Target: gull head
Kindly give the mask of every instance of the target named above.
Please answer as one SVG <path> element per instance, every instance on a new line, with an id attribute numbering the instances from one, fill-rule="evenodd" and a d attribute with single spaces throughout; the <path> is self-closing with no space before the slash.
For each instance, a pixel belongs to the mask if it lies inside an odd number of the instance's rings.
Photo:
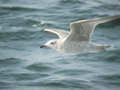
<path id="1" fill-rule="evenodd" d="M 40 48 L 48 47 L 51 48 L 56 49 L 57 47 L 57 40 L 53 39 L 55 40 L 51 40 L 40 46 Z"/>

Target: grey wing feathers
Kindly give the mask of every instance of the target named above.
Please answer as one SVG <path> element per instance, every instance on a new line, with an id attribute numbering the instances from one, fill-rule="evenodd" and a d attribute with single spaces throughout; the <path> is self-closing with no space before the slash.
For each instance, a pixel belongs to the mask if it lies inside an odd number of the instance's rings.
<path id="1" fill-rule="evenodd" d="M 120 15 L 115 15 L 113 16 L 104 17 L 102 18 L 93 20 L 93 22 L 95 22 L 97 24 L 103 23 L 114 20 L 120 18 Z"/>
<path id="2" fill-rule="evenodd" d="M 56 34 L 59 38 L 63 38 L 69 35 L 69 32 L 64 30 L 56 29 L 46 29 L 43 31 L 54 33 L 52 34 Z"/>
<path id="3" fill-rule="evenodd" d="M 96 26 L 97 25 L 101 23 L 103 23 L 113 20 L 120 18 L 120 15 L 116 15 L 114 16 L 110 16 L 97 19 L 94 19 L 82 20 L 71 23 L 70 26 L 71 32 L 67 40 L 71 40 L 82 41 L 90 41 L 91 39 L 92 32 L 93 32 Z"/>

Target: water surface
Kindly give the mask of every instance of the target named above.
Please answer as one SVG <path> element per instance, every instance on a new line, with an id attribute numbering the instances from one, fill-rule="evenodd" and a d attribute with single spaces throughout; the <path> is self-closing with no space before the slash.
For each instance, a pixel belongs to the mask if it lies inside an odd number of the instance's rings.
<path id="1" fill-rule="evenodd" d="M 115 49 L 110 50 L 97 53 L 77 54 L 69 55 L 60 53 L 48 48 L 44 49 L 40 49 L 39 46 L 49 40 L 53 38 L 57 38 L 57 36 L 46 33 L 42 31 L 46 28 L 58 28 L 62 29 L 69 30 L 69 24 L 73 21 L 91 18 L 95 18 L 113 15 L 120 14 L 120 0 L 110 0 L 112 1 L 106 0 L 47 0 L 49 1 L 43 0 L 0 0 L 0 90 L 59 90 L 119 90 L 120 86 L 120 45 L 120 20 L 114 21 L 97 26 L 92 40 L 96 43 L 111 44 L 115 46 Z"/>

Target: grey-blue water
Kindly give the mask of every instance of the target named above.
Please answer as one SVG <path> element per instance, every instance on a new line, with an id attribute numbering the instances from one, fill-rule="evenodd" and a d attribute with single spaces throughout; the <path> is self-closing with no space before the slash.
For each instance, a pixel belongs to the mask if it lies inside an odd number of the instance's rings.
<path id="1" fill-rule="evenodd" d="M 57 38 L 57 36 L 48 33 L 42 32 L 46 28 L 58 28 L 62 29 L 69 30 L 69 23 L 78 20 L 91 18 L 95 18 L 120 14 L 120 0 L 0 0 L 0 90 L 120 90 L 120 20 L 117 20 L 97 26 L 95 32 L 93 36 L 93 40 L 95 43 L 112 44 L 115 48 L 111 50 L 96 53 L 76 54 L 71 55 L 65 54 L 60 53 L 48 48 L 40 49 L 40 45 L 53 38 Z"/>

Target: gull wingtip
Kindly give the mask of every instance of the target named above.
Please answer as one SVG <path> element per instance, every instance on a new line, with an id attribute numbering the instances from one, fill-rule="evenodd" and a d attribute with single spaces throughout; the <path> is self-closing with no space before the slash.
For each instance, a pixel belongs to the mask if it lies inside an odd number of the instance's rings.
<path id="1" fill-rule="evenodd" d="M 45 29 L 42 31 L 46 32 L 50 29 Z"/>

